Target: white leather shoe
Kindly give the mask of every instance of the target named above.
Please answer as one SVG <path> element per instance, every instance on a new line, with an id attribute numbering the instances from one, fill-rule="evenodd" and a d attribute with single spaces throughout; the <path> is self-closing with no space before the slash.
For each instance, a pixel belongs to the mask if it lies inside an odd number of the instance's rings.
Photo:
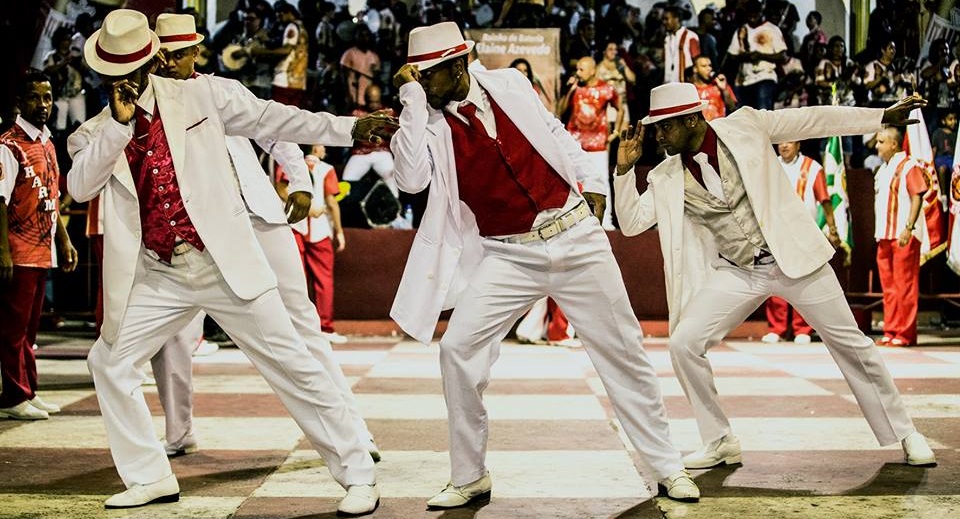
<path id="1" fill-rule="evenodd" d="M 170 475 L 156 482 L 144 485 L 134 485 L 123 492 L 114 495 L 105 501 L 105 508 L 110 509 L 137 507 L 155 503 L 178 502 L 180 489 L 174 473 Z"/>
<path id="2" fill-rule="evenodd" d="M 780 341 L 780 336 L 775 333 L 771 332 L 764 335 L 760 340 L 765 343 L 776 343 Z"/>
<path id="3" fill-rule="evenodd" d="M 739 464 L 742 460 L 742 454 L 740 442 L 737 437 L 732 434 L 727 435 L 704 446 L 694 452 L 683 457 L 684 466 L 688 469 L 697 469 L 708 468 L 723 464 Z"/>
<path id="4" fill-rule="evenodd" d="M 810 344 L 812 341 L 811 336 L 807 334 L 797 334 L 794 338 L 793 343 L 803 345 Z"/>
<path id="5" fill-rule="evenodd" d="M 5 417 L 18 420 L 44 420 L 49 418 L 48 412 L 34 407 L 29 401 L 25 401 L 10 408 L 0 408 L 0 417 Z"/>
<path id="6" fill-rule="evenodd" d="M 915 466 L 932 466 L 936 465 L 935 455 L 929 446 L 927 440 L 921 433 L 915 431 L 902 440 L 902 444 L 907 464 Z"/>
<path id="7" fill-rule="evenodd" d="M 195 443 L 176 446 L 178 445 L 165 444 L 164 446 L 166 454 L 168 458 L 173 458 L 195 453 L 199 451 L 199 446 Z"/>
<path id="8" fill-rule="evenodd" d="M 698 487 L 685 469 L 669 476 L 658 482 L 659 487 L 669 498 L 683 502 L 697 502 L 700 498 L 700 492 Z"/>
<path id="9" fill-rule="evenodd" d="M 192 354 L 193 357 L 207 356 L 211 355 L 215 353 L 219 350 L 219 345 L 213 342 L 205 340 L 201 340 L 197 346 L 194 350 Z"/>
<path id="10" fill-rule="evenodd" d="M 348 487 L 346 496 L 340 502 L 338 508 L 338 515 L 343 516 L 357 516 L 372 513 L 379 505 L 380 492 L 376 484 L 371 485 L 353 485 Z"/>
<path id="11" fill-rule="evenodd" d="M 61 408 L 57 405 L 48 403 L 42 400 L 39 395 L 35 395 L 35 397 L 31 400 L 29 400 L 30 405 L 40 410 L 45 411 L 49 414 L 55 414 L 60 412 Z"/>
<path id="12" fill-rule="evenodd" d="M 427 501 L 428 508 L 451 508 L 464 506 L 476 500 L 490 497 L 492 486 L 492 481 L 488 471 L 479 479 L 466 485 L 458 487 L 448 483 L 446 487 L 439 493 Z"/>
<path id="13" fill-rule="evenodd" d="M 322 335 L 332 344 L 343 344 L 348 342 L 348 338 L 345 336 L 336 332 L 322 332 Z"/>

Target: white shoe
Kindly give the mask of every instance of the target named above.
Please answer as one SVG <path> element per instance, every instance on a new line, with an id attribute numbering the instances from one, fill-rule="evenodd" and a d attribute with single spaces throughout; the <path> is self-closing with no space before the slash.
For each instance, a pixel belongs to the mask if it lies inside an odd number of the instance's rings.
<path id="1" fill-rule="evenodd" d="M 198 452 L 199 450 L 198 444 L 194 441 L 193 443 L 186 442 L 179 445 L 169 444 L 165 443 L 164 447 L 167 458 L 174 458 Z"/>
<path id="2" fill-rule="evenodd" d="M 723 464 L 737 464 L 741 463 L 742 457 L 741 445 L 737 437 L 732 434 L 727 435 L 704 446 L 698 450 L 683 457 L 684 466 L 689 469 L 697 469 L 708 468 Z"/>
<path id="3" fill-rule="evenodd" d="M 0 408 L 0 417 L 5 417 L 18 420 L 44 420 L 49 418 L 48 412 L 34 407 L 29 401 L 25 401 L 10 408 Z"/>
<path id="4" fill-rule="evenodd" d="M 380 492 L 376 484 L 371 485 L 352 485 L 348 487 L 346 496 L 339 502 L 337 515 L 344 516 L 354 516 L 365 515 L 373 512 L 379 505 Z"/>
<path id="5" fill-rule="evenodd" d="M 179 501 L 179 486 L 175 475 L 172 474 L 156 482 L 145 485 L 136 484 L 121 493 L 116 494 L 105 501 L 105 508 L 109 509 L 137 507 L 155 503 L 167 503 Z"/>
<path id="6" fill-rule="evenodd" d="M 31 400 L 29 402 L 33 407 L 40 410 L 45 411 L 49 414 L 55 414 L 60 412 L 61 408 L 57 405 L 48 403 L 42 400 L 39 396 L 35 394 L 35 397 Z"/>
<path id="7" fill-rule="evenodd" d="M 760 340 L 765 343 L 776 343 L 781 340 L 780 336 L 775 333 L 771 332 L 764 335 Z"/>
<path id="8" fill-rule="evenodd" d="M 211 355 L 215 353 L 219 350 L 219 345 L 215 343 L 204 340 L 201 340 L 197 347 L 191 355 L 195 357 Z"/>
<path id="9" fill-rule="evenodd" d="M 479 479 L 473 482 L 463 486 L 457 487 L 450 483 L 439 493 L 427 501 L 428 508 L 452 508 L 464 506 L 478 499 L 489 498 L 492 488 L 492 481 L 488 471 Z"/>
<path id="10" fill-rule="evenodd" d="M 583 346 L 582 341 L 577 338 L 570 337 L 565 339 L 557 341 L 550 341 L 549 344 L 556 346 L 571 348 L 582 348 Z"/>
<path id="11" fill-rule="evenodd" d="M 812 341 L 811 336 L 807 334 L 797 334 L 794 338 L 793 342 L 799 345 L 803 345 L 810 344 Z"/>
<path id="12" fill-rule="evenodd" d="M 907 464 L 915 466 L 931 466 L 936 465 L 936 461 L 935 456 L 924 436 L 920 432 L 914 431 L 901 441 Z"/>
<path id="13" fill-rule="evenodd" d="M 658 482 L 659 485 L 669 498 L 679 501 L 686 502 L 697 502 L 700 498 L 700 492 L 698 487 L 685 469 L 669 476 Z"/>
<path id="14" fill-rule="evenodd" d="M 144 386 L 155 386 L 158 384 L 157 383 L 154 377 L 147 375 L 145 375 L 142 384 Z"/>
<path id="15" fill-rule="evenodd" d="M 336 332 L 322 332 L 322 335 L 332 344 L 343 344 L 349 341 L 347 337 Z"/>

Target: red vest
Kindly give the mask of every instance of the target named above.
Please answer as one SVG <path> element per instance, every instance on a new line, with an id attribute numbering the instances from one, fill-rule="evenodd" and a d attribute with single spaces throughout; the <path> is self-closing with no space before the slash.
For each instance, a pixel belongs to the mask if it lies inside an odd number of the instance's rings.
<path id="1" fill-rule="evenodd" d="M 185 241 L 202 251 L 204 246 L 184 207 L 173 165 L 173 160 L 160 116 L 157 111 L 148 125 L 138 112 L 136 125 L 133 138 L 127 146 L 125 152 L 139 197 L 142 237 L 145 247 L 157 253 L 161 260 L 170 262 L 176 241 Z"/>
<path id="2" fill-rule="evenodd" d="M 40 139 L 33 141 L 19 125 L 15 124 L 12 128 L 0 136 L 0 143 L 8 147 L 20 165 L 18 171 L 5 173 L 16 175 L 16 181 L 8 204 L 8 241 L 14 265 L 47 268 L 52 267 L 52 240 L 58 215 L 59 193 L 58 184 L 59 174 L 54 144 L 51 138 L 44 145 Z"/>
<path id="3" fill-rule="evenodd" d="M 539 211 L 563 207 L 572 188 L 543 158 L 492 98 L 488 98 L 495 118 L 497 139 L 476 131 L 461 120 L 445 111 L 445 116 L 451 129 L 459 189 L 459 197 L 474 212 L 481 236 L 499 236 L 529 232 Z"/>

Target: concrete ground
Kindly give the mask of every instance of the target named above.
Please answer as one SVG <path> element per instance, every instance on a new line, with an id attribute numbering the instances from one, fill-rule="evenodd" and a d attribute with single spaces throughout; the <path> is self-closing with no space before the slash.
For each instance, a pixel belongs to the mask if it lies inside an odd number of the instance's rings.
<path id="1" fill-rule="evenodd" d="M 921 432 L 928 436 L 940 463 L 935 469 L 905 466 L 899 446 L 879 447 L 824 346 L 731 341 L 710 352 L 724 406 L 744 447 L 743 466 L 692 471 L 705 497 L 697 504 L 682 504 L 654 496 L 641 459 L 623 435 L 601 384 L 584 350 L 505 343 L 485 397 L 491 421 L 488 461 L 494 484 L 492 500 L 469 508 L 444 512 L 425 511 L 425 499 L 443 487 L 448 477 L 445 409 L 440 386 L 437 349 L 394 338 L 354 338 L 336 351 L 384 456 L 378 468 L 383 498 L 374 518 L 761 518 L 960 518 L 960 347 L 947 344 L 881 351 Z M 104 511 L 102 500 L 123 488 L 110 459 L 93 387 L 81 354 L 92 342 L 87 336 L 61 333 L 40 338 L 41 396 L 65 408 L 49 420 L 29 423 L 0 419 L 0 517 L 104 518 L 331 518 L 343 493 L 269 388 L 238 350 L 225 347 L 210 357 L 195 357 L 195 425 L 201 451 L 172 460 L 183 492 L 180 502 L 124 511 Z M 685 453 L 700 446 L 693 416 L 672 371 L 664 339 L 650 339 L 645 345 L 659 373 L 674 443 Z M 163 419 L 154 386 L 143 386 L 160 437 Z"/>

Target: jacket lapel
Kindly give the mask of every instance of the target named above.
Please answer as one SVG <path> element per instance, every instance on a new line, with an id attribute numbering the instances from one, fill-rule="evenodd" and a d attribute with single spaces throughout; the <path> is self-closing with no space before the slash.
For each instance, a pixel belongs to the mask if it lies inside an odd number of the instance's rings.
<path id="1" fill-rule="evenodd" d="M 157 104 L 163 124 L 165 134 L 173 160 L 174 169 L 177 174 L 182 173 L 185 159 L 185 153 L 186 123 L 181 89 L 183 82 L 161 78 L 151 75 L 149 80 L 153 86 Z"/>

